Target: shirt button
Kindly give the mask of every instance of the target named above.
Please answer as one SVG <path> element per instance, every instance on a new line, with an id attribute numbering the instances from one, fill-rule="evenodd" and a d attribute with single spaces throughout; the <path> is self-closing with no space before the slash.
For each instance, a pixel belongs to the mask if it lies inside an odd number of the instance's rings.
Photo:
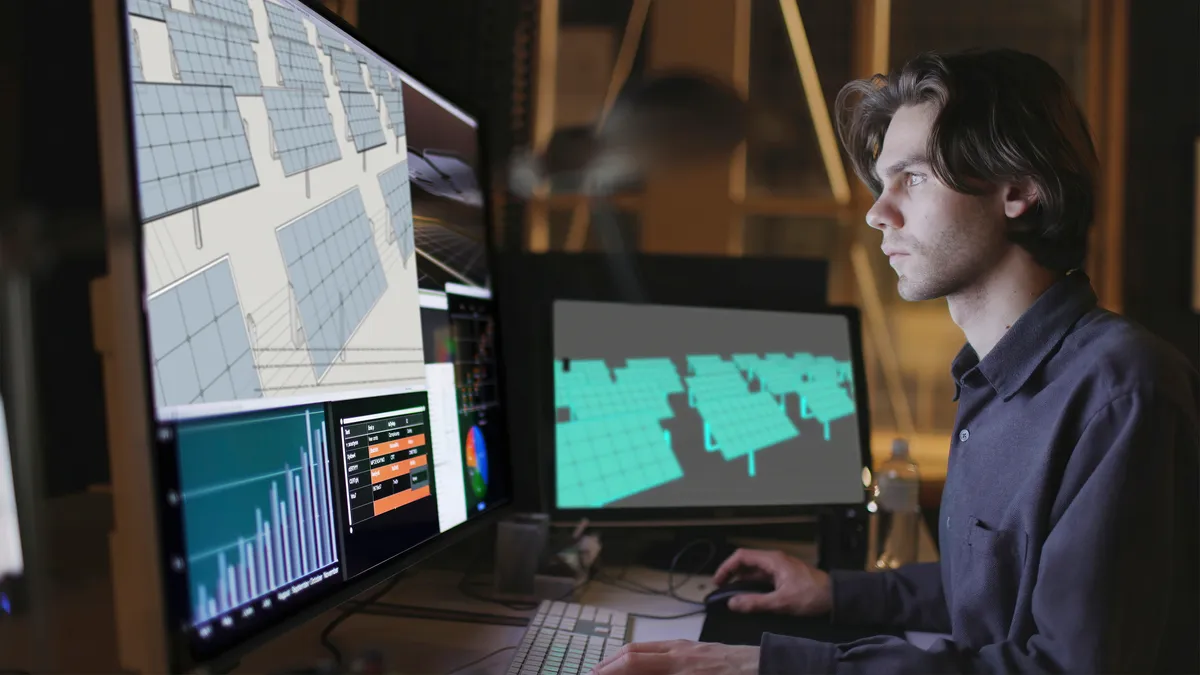
<path id="1" fill-rule="evenodd" d="M 950 528 L 950 518 L 951 517 L 947 516 L 945 522 L 947 530 L 948 529 Z"/>
<path id="2" fill-rule="evenodd" d="M 969 439 L 970 435 L 969 431 L 965 428 L 960 431 L 959 436 L 959 441 L 965 443 Z"/>

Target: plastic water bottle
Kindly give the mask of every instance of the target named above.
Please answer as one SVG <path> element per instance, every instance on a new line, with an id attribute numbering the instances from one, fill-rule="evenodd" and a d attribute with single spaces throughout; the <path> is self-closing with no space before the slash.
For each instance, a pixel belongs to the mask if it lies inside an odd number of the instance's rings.
<path id="1" fill-rule="evenodd" d="M 892 456 L 877 469 L 874 491 L 875 512 L 871 515 L 868 569 L 881 570 L 892 569 L 907 564 L 917 562 L 920 511 L 919 498 L 920 479 L 918 465 L 910 458 L 908 443 L 904 438 L 893 441 Z"/>

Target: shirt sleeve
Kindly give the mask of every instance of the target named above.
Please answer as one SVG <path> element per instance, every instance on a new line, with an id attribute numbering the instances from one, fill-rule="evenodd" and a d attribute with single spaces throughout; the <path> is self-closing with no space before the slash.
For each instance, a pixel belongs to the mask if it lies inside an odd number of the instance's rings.
<path id="1" fill-rule="evenodd" d="M 896 637 L 876 637 L 839 645 L 767 634 L 763 636 L 760 653 L 760 673 L 966 672 L 1154 672 L 1170 616 L 1196 600 L 1179 596 L 1172 582 L 1196 573 L 1181 567 L 1195 562 L 1180 554 L 1195 535 L 1196 457 L 1200 452 L 1195 422 L 1174 404 L 1139 395 L 1125 395 L 1110 402 L 1091 419 L 1065 466 L 1055 508 L 1057 517 L 1043 546 L 1030 608 L 1038 632 L 1026 640 L 999 642 L 974 649 L 942 639 L 927 652 Z M 893 600 L 889 581 L 879 585 L 885 603 Z"/>
<path id="2" fill-rule="evenodd" d="M 831 572 L 833 603 L 832 620 L 838 623 L 883 626 L 897 626 L 907 630 L 950 633 L 950 620 L 943 590 L 940 564 L 935 562 L 907 565 L 897 569 L 880 572 L 838 570 Z"/>

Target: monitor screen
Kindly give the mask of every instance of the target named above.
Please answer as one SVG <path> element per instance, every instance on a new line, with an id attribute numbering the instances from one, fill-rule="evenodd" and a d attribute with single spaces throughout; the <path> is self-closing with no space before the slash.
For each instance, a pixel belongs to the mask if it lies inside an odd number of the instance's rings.
<path id="1" fill-rule="evenodd" d="M 556 418 L 554 469 L 555 506 L 561 510 L 676 509 L 761 507 L 855 503 L 862 501 L 863 441 L 857 404 L 853 326 L 848 316 L 838 312 L 813 313 L 559 300 L 553 305 L 554 402 Z"/>
<path id="2" fill-rule="evenodd" d="M 0 584 L 8 579 L 20 576 L 23 572 L 23 555 L 17 510 L 14 476 L 11 459 L 7 421 L 3 401 L 0 401 Z M 11 609 L 4 594 L 0 592 L 0 613 L 8 613 Z"/>
<path id="3" fill-rule="evenodd" d="M 509 500 L 509 466 L 493 355 L 494 315 L 487 250 L 477 121 L 299 0 L 126 0 L 133 142 L 140 213 L 150 373 L 156 419 L 170 620 L 183 628 L 192 661 L 202 661 L 260 632 L 445 532 Z"/>

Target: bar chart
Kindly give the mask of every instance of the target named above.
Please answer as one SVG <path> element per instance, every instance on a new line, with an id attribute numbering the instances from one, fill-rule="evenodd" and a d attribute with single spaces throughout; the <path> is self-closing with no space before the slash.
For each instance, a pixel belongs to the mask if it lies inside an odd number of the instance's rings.
<path id="1" fill-rule="evenodd" d="M 181 486 L 194 624 L 200 625 L 269 598 L 274 592 L 286 590 L 338 562 L 325 417 L 322 407 L 310 407 L 224 420 L 214 420 L 181 425 L 179 432 Z"/>

